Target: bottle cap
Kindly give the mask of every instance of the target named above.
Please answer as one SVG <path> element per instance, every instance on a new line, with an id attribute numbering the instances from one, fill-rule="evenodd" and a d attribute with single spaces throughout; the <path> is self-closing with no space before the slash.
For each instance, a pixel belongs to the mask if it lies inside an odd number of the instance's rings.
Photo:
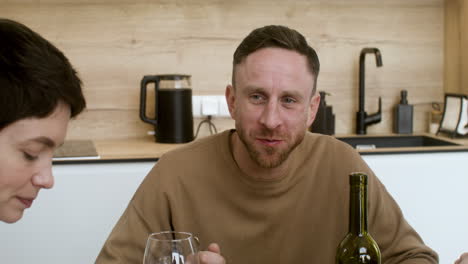
<path id="1" fill-rule="evenodd" d="M 326 95 L 331 95 L 330 93 L 323 91 L 319 91 L 320 99 L 320 105 L 326 106 L 326 102 L 325 99 Z"/>
<path id="2" fill-rule="evenodd" d="M 407 98 L 407 92 L 406 90 L 402 90 L 401 93 L 401 97 L 400 104 L 404 104 L 406 105 L 408 103 Z"/>
<path id="3" fill-rule="evenodd" d="M 367 183 L 367 175 L 365 173 L 359 172 L 355 172 L 350 174 L 350 184 L 353 185 L 361 184 L 361 183 L 366 185 Z"/>

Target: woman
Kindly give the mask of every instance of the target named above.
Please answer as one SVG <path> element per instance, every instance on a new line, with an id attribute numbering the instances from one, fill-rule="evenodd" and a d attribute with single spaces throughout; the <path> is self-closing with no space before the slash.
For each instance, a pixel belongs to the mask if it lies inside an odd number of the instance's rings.
<path id="1" fill-rule="evenodd" d="M 52 164 L 53 151 L 64 142 L 69 121 L 83 110 L 86 104 L 81 87 L 81 82 L 73 68 L 63 53 L 42 37 L 25 26 L 15 21 L 0 18 L 0 194 L 0 221 L 11 223 L 18 221 L 22 216 L 25 209 L 31 207 L 41 188 L 47 189 L 53 187 Z"/>

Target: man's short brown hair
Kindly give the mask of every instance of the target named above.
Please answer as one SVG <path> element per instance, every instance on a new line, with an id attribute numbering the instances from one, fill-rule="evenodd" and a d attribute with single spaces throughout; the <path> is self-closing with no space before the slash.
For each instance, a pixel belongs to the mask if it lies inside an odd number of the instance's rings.
<path id="1" fill-rule="evenodd" d="M 315 94 L 317 79 L 319 73 L 320 65 L 318 57 L 314 49 L 308 45 L 307 41 L 304 36 L 297 31 L 281 25 L 269 25 L 254 30 L 245 38 L 243 40 L 237 48 L 233 56 L 233 61 L 232 84 L 235 88 L 235 67 L 239 64 L 249 55 L 262 48 L 275 47 L 295 51 L 307 57 L 309 71 L 314 76 L 314 86 L 312 91 L 312 95 Z"/>

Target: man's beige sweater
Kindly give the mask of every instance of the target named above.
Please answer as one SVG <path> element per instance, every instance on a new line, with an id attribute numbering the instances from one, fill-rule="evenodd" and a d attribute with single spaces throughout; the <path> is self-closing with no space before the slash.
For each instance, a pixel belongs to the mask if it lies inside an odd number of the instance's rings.
<path id="1" fill-rule="evenodd" d="M 163 155 L 145 179 L 130 202 L 126 210 L 114 228 L 97 259 L 97 264 L 141 264 L 148 235 L 154 232 L 171 230 L 191 232 L 201 240 L 201 249 L 205 249 L 209 243 L 217 242 L 228 264 L 268 264 L 277 263 L 288 264 L 311 263 L 334 264 L 337 247 L 348 231 L 349 197 L 349 173 L 358 171 L 367 173 L 369 177 L 368 195 L 369 199 L 369 231 L 377 242 L 382 252 L 382 263 L 437 263 L 437 254 L 425 245 L 419 236 L 405 220 L 398 206 L 382 184 L 368 167 L 357 152 L 347 145 L 329 136 L 307 133 L 304 140 L 291 154 L 291 166 L 288 175 L 280 179 L 270 180 L 255 180 L 244 175 L 235 162 L 230 149 L 229 138 L 232 131 L 226 131 L 217 135 L 202 139 Z"/>

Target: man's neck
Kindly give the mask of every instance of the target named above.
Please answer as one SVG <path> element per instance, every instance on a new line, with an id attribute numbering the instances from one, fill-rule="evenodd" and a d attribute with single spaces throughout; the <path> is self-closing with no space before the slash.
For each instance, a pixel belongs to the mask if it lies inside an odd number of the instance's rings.
<path id="1" fill-rule="evenodd" d="M 259 165 L 252 159 L 245 146 L 238 136 L 237 132 L 234 131 L 231 135 L 231 148 L 234 159 L 238 166 L 241 171 L 248 176 L 253 179 L 270 180 L 278 179 L 284 177 L 288 173 L 289 163 L 289 158 L 277 167 L 273 168 L 264 168 Z"/>

